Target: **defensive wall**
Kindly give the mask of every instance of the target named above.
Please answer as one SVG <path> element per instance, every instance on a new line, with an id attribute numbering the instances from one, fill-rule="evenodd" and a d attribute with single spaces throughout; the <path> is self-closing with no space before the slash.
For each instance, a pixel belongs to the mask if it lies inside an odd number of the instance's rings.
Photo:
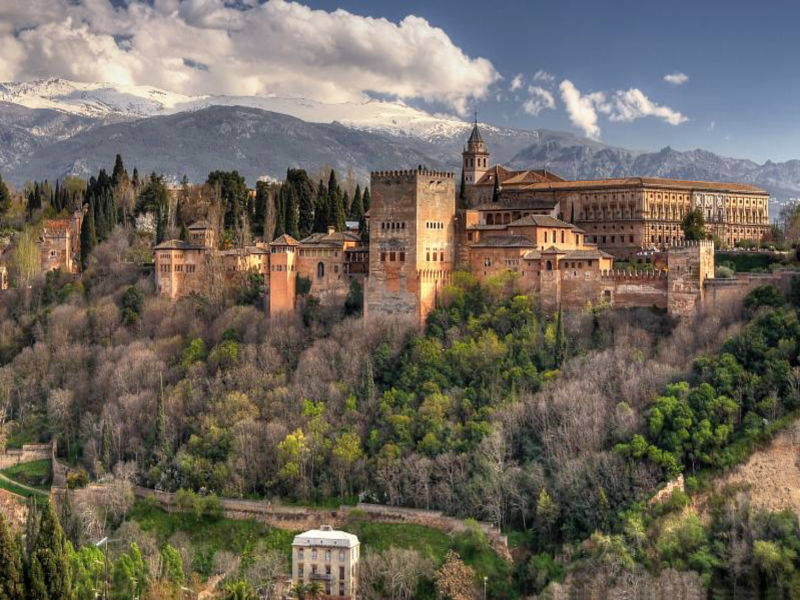
<path id="1" fill-rule="evenodd" d="M 24 444 L 21 449 L 6 449 L 4 453 L 0 453 L 0 470 L 14 466 L 18 464 L 41 460 L 50 459 L 53 454 L 51 444 Z"/>

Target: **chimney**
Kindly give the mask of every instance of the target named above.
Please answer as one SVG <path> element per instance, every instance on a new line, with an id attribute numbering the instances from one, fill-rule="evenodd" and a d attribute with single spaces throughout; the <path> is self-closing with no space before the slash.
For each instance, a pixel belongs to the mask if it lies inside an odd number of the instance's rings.
<path id="1" fill-rule="evenodd" d="M 327 228 L 327 234 L 329 235 L 333 235 L 335 232 L 335 227 L 330 225 Z"/>

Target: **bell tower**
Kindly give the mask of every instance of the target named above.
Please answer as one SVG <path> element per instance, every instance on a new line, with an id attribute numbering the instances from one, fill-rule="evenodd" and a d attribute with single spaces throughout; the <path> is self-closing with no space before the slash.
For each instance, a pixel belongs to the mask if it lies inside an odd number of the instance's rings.
<path id="1" fill-rule="evenodd" d="M 476 112 L 474 125 L 466 146 L 462 153 L 462 168 L 464 177 L 463 180 L 466 185 L 474 185 L 485 173 L 489 167 L 489 153 L 480 133 L 478 126 Z"/>

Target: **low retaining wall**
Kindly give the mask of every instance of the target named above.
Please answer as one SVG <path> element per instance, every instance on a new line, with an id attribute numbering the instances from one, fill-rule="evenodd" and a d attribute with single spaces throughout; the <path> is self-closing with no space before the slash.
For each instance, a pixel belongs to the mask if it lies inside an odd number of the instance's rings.
<path id="1" fill-rule="evenodd" d="M 447 516 L 438 511 L 392 507 L 383 505 L 360 503 L 355 507 L 343 506 L 336 510 L 278 505 L 265 501 L 224 499 L 219 500 L 225 517 L 235 519 L 250 519 L 264 523 L 277 528 L 297 531 L 318 528 L 323 525 L 342 526 L 354 510 L 360 511 L 367 520 L 379 523 L 404 523 L 421 525 L 433 528 L 449 534 L 465 530 L 466 526 L 463 520 Z M 133 487 L 134 495 L 140 499 L 153 498 L 160 507 L 168 511 L 179 511 L 176 494 L 140 487 Z M 487 523 L 478 523 L 495 551 L 508 561 L 512 560 L 508 547 L 507 538 L 501 534 L 499 529 Z"/>
<path id="2" fill-rule="evenodd" d="M 4 452 L 0 454 L 0 470 L 19 464 L 40 460 L 51 459 L 53 455 L 53 445 L 49 444 L 24 444 L 21 449 L 8 449 Z"/>

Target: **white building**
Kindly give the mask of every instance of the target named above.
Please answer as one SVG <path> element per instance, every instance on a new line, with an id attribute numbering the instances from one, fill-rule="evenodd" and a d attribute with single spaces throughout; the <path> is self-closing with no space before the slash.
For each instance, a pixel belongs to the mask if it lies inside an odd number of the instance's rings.
<path id="1" fill-rule="evenodd" d="M 307 585 L 312 582 L 318 582 L 322 587 L 326 596 L 345 598 L 355 600 L 357 592 L 358 572 L 358 564 L 360 556 L 360 544 L 356 535 L 334 530 L 329 526 L 323 526 L 319 529 L 314 529 L 295 536 L 292 546 L 292 583 Z"/>

